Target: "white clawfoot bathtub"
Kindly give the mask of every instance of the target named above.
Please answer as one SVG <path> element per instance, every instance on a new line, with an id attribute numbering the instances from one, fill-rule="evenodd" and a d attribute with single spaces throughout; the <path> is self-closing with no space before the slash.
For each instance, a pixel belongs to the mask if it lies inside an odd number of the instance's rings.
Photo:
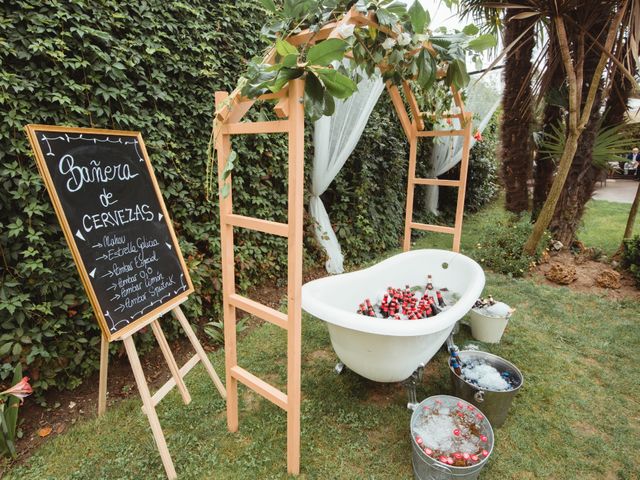
<path id="1" fill-rule="evenodd" d="M 420 365 L 429 361 L 446 340 L 456 323 L 469 311 L 480 296 L 485 284 L 485 274 L 476 262 L 461 254 L 443 250 L 425 249 L 401 253 L 363 270 L 323 278 L 309 282 L 302 287 L 302 309 L 326 322 L 333 348 L 341 361 L 353 371 L 370 380 L 381 382 L 397 382 L 407 379 Z M 453 306 L 432 318 L 417 320 L 398 320 L 367 317 L 355 313 L 360 303 L 366 298 L 373 298 L 389 286 L 425 285 L 427 274 L 431 274 L 436 288 L 447 287 L 450 292 L 458 294 L 460 298 Z"/>

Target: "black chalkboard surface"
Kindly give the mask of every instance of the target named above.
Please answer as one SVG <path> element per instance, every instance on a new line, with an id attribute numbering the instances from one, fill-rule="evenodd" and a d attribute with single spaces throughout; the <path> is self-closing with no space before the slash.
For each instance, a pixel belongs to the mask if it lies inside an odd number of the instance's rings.
<path id="1" fill-rule="evenodd" d="M 83 281 L 104 334 L 111 341 L 139 328 L 159 315 L 182 302 L 194 290 L 140 134 L 136 132 L 29 125 L 26 129 L 38 164 Z"/>

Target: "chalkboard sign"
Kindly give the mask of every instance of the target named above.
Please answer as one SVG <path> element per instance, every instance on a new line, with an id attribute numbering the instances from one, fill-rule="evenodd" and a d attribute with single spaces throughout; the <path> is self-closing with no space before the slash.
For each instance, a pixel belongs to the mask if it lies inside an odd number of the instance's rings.
<path id="1" fill-rule="evenodd" d="M 141 136 L 139 132 L 29 125 L 26 129 L 37 160 L 38 167 L 45 182 L 83 282 L 103 331 L 109 341 L 116 340 L 129 332 L 137 330 L 158 316 L 184 301 L 193 288 Z"/>

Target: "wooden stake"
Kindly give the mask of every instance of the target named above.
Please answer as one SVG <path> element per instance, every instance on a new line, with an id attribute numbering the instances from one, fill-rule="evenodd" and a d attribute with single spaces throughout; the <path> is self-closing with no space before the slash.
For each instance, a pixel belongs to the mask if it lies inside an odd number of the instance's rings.
<path id="1" fill-rule="evenodd" d="M 109 342 L 107 338 L 104 334 L 101 334 L 100 361 L 99 386 L 98 399 L 98 417 L 105 413 L 107 405 L 107 390 L 108 368 Z"/>
<path id="2" fill-rule="evenodd" d="M 187 405 L 192 401 L 189 393 L 180 374 L 179 369 L 165 336 L 161 328 L 158 320 L 153 321 L 151 324 L 152 330 L 162 352 L 174 380 L 176 386 L 182 397 L 184 404 Z"/>
<path id="3" fill-rule="evenodd" d="M 172 313 L 182 326 L 196 353 L 217 389 L 223 399 L 227 398 L 226 390 L 198 339 L 186 317 L 179 306 L 173 309 Z"/>
<path id="4" fill-rule="evenodd" d="M 157 447 L 168 478 L 172 480 L 177 478 L 177 476 L 159 421 L 140 362 L 134 342 L 131 336 L 127 336 L 123 340 L 135 379 L 152 432 Z"/>

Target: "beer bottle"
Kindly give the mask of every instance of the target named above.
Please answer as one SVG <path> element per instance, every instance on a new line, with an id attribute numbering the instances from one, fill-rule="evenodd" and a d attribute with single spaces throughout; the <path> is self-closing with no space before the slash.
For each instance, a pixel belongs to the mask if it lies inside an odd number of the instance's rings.
<path id="1" fill-rule="evenodd" d="M 440 291 L 437 291 L 436 294 L 439 306 L 441 307 L 445 307 L 446 305 L 446 303 L 445 303 L 441 293 Z"/>
<path id="2" fill-rule="evenodd" d="M 427 275 L 427 279 L 426 290 L 432 290 L 434 289 L 432 281 L 432 277 L 429 273 L 429 275 Z"/>

